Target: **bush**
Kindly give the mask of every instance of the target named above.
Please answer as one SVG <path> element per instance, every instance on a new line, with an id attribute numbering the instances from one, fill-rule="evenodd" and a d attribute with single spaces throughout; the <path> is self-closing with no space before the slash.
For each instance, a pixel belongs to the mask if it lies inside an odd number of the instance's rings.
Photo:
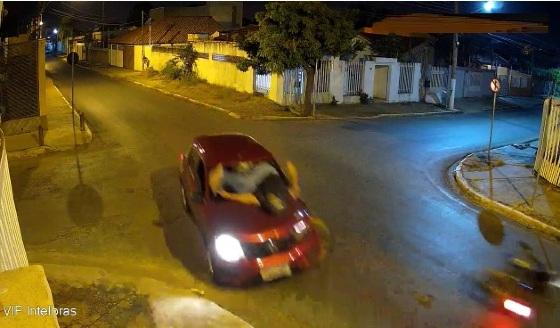
<path id="1" fill-rule="evenodd" d="M 363 104 L 369 104 L 370 102 L 370 100 L 367 94 L 362 92 L 361 91 L 359 95 L 360 101 L 360 103 Z"/>
<path id="2" fill-rule="evenodd" d="M 177 58 L 173 58 L 167 62 L 165 66 L 162 70 L 161 73 L 166 77 L 173 80 L 179 79 L 183 74 L 183 71 L 181 67 L 179 67 Z"/>

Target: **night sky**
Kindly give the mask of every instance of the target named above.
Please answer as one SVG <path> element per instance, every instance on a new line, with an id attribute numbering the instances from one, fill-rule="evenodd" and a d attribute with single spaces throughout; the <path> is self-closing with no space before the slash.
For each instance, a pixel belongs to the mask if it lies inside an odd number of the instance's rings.
<path id="1" fill-rule="evenodd" d="M 100 21 L 102 7 L 101 2 L 4 2 L 4 6 L 8 11 L 8 15 L 3 19 L 1 30 L 2 36 L 15 35 L 20 31 L 25 30 L 25 26 L 45 5 L 44 20 L 47 28 L 56 26 L 60 19 L 60 12 L 69 12 L 90 18 L 88 22 L 83 21 L 75 28 L 86 31 L 95 26 L 94 21 Z M 523 2 L 496 2 L 498 7 L 495 12 L 503 14 L 520 14 L 516 19 L 547 21 L 550 26 L 550 33 L 546 35 L 508 35 L 512 38 L 541 48 L 552 49 L 557 52 L 560 47 L 560 23 L 558 19 L 549 19 L 551 14 L 560 12 L 560 2 L 525 1 Z M 328 2 L 328 5 L 340 9 L 359 9 L 363 12 L 361 21 L 366 22 L 373 13 L 396 14 L 420 12 L 447 13 L 453 13 L 454 2 L 407 2 L 403 1 L 383 2 Z M 105 22 L 117 24 L 127 23 L 127 19 L 131 10 L 137 2 L 106 1 L 104 5 L 105 13 Z M 246 23 L 254 20 L 254 13 L 264 9 L 265 2 L 244 2 L 244 15 Z M 482 6 L 484 2 L 459 2 L 459 12 L 463 14 L 483 13 Z M 196 2 L 182 1 L 172 2 L 152 1 L 148 3 L 154 8 L 164 6 L 190 6 L 204 4 L 204 2 Z"/>

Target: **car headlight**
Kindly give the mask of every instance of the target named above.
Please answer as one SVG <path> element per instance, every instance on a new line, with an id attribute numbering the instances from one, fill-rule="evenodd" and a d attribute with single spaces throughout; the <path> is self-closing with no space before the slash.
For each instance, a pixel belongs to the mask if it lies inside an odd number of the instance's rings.
<path id="1" fill-rule="evenodd" d="M 245 257 L 243 250 L 240 243 L 237 239 L 230 235 L 226 234 L 222 234 L 215 238 L 215 249 L 218 256 L 222 259 L 227 262 L 235 262 Z"/>

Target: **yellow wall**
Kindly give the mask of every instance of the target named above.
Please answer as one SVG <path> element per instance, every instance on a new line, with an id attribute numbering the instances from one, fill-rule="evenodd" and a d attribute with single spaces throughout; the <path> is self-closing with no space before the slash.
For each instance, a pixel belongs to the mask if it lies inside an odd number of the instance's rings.
<path id="1" fill-rule="evenodd" d="M 218 54 L 243 57 L 246 57 L 246 53 L 236 47 L 235 43 L 229 42 L 201 41 L 193 42 L 193 47 L 197 52 L 209 54 L 209 59 L 201 58 L 197 59 L 195 69 L 199 78 L 206 80 L 208 83 L 222 86 L 232 88 L 238 91 L 253 93 L 254 87 L 253 85 L 254 75 L 252 68 L 245 72 L 238 70 L 235 63 L 212 60 L 212 54 Z M 159 71 L 162 70 L 166 63 L 175 56 L 171 53 L 152 51 L 146 47 L 145 52 L 150 61 L 150 66 Z M 141 53 L 135 52 L 135 67 L 138 60 L 141 70 Z"/>
<path id="2" fill-rule="evenodd" d="M 139 71 L 143 70 L 142 69 L 142 45 L 135 45 L 134 48 L 134 70 Z M 144 55 L 148 58 L 150 58 L 152 54 L 152 51 L 151 46 L 148 46 L 144 45 Z"/>

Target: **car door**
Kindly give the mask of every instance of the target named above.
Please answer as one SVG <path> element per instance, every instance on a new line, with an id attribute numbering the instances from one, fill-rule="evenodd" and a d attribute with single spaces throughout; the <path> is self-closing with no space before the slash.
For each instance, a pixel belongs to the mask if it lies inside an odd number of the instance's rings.
<path id="1" fill-rule="evenodd" d="M 187 201 L 197 224 L 204 220 L 203 215 L 203 208 L 205 200 L 206 184 L 205 177 L 205 171 L 204 164 L 197 151 L 192 149 L 187 158 L 186 181 L 188 187 L 186 193 Z"/>

